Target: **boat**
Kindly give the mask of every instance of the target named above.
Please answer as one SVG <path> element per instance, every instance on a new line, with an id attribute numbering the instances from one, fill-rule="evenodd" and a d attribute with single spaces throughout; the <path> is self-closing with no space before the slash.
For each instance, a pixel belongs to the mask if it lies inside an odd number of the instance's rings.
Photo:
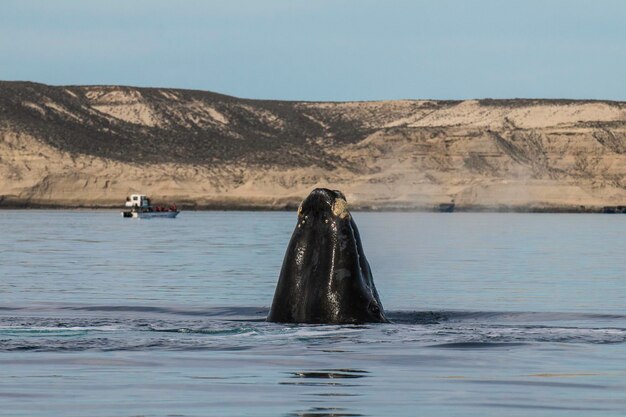
<path id="1" fill-rule="evenodd" d="M 602 213 L 609 214 L 626 213 L 626 206 L 621 205 L 619 206 L 606 206 L 602 208 Z"/>
<path id="2" fill-rule="evenodd" d="M 453 202 L 451 203 L 443 203 L 439 204 L 438 209 L 439 212 L 448 213 L 450 213 L 454 212 L 455 208 L 455 203 Z"/>
<path id="3" fill-rule="evenodd" d="M 146 219 L 151 218 L 175 218 L 180 213 L 175 204 L 168 207 L 158 206 L 153 206 L 150 200 L 146 195 L 138 194 L 133 194 L 126 198 L 125 206 L 131 210 L 122 211 L 122 216 L 126 218 L 142 218 Z"/>

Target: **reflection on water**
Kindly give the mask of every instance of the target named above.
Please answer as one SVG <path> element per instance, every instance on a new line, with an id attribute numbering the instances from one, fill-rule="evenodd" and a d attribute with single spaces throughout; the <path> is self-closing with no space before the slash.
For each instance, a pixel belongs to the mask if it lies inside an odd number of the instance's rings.
<path id="1" fill-rule="evenodd" d="M 291 378 L 302 379 L 306 379 L 303 381 L 289 381 L 281 382 L 281 384 L 288 385 L 315 386 L 328 386 L 351 387 L 358 387 L 360 385 L 353 382 L 339 381 L 343 379 L 354 379 L 367 377 L 368 371 L 345 369 L 337 369 L 335 370 L 322 370 L 304 371 L 290 372 Z"/>
<path id="2" fill-rule="evenodd" d="M 338 417 L 359 416 L 363 416 L 362 414 L 358 414 L 352 413 L 347 410 L 343 408 L 337 407 L 312 407 L 311 409 L 304 412 L 297 412 L 292 414 L 288 414 L 288 416 L 303 417 Z"/>
<path id="3" fill-rule="evenodd" d="M 301 412 L 297 412 L 292 414 L 288 414 L 288 416 L 301 417 L 337 417 L 360 416 L 364 416 L 361 414 L 356 414 L 350 412 L 344 408 L 336 407 L 313 407 L 307 411 Z"/>
<path id="4" fill-rule="evenodd" d="M 341 369 L 337 369 L 335 370 L 305 371 L 297 372 L 292 373 L 293 377 L 302 378 L 329 379 L 356 378 L 361 378 L 365 377 L 368 372 L 363 370 Z"/>
<path id="5" fill-rule="evenodd" d="M 383 303 L 393 324 L 354 326 L 284 325 L 265 321 L 285 249 L 296 219 L 292 213 L 188 212 L 171 222 L 123 220 L 117 212 L 0 211 L 0 416 L 206 416 L 345 416 L 412 415 L 521 416 L 538 413 L 549 416 L 622 416 L 626 405 L 626 328 L 623 244 L 626 233 L 626 216 L 489 214 L 355 213 Z M 142 245 L 129 243 L 140 234 Z"/>
<path id="6" fill-rule="evenodd" d="M 321 369 L 317 370 L 298 371 L 289 373 L 290 377 L 294 379 L 305 379 L 305 381 L 289 381 L 279 383 L 285 385 L 297 385 L 303 387 L 311 387 L 315 389 L 322 387 L 329 391 L 309 393 L 303 392 L 303 396 L 309 395 L 310 396 L 324 398 L 316 400 L 302 400 L 303 403 L 310 402 L 318 402 L 322 401 L 332 403 L 337 401 L 334 397 L 360 397 L 359 388 L 363 387 L 364 383 L 343 381 L 341 380 L 348 380 L 364 378 L 370 376 L 368 371 L 354 369 Z M 350 409 L 345 407 L 327 406 L 311 406 L 308 410 L 302 411 L 297 411 L 288 415 L 297 416 L 363 416 Z M 339 390 L 347 390 L 351 392 L 343 392 Z M 342 400 L 346 402 L 347 398 Z"/>
<path id="7" fill-rule="evenodd" d="M 457 349 L 474 349 L 497 348 L 510 348 L 515 347 L 522 346 L 526 343 L 520 343 L 508 342 L 504 343 L 492 342 L 453 342 L 449 343 L 444 343 L 432 345 L 430 347 L 442 348 Z"/>

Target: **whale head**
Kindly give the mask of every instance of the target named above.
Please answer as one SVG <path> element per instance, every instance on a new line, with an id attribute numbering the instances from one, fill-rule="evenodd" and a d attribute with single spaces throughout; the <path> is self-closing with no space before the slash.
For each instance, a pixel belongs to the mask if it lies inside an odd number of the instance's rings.
<path id="1" fill-rule="evenodd" d="M 329 324 L 383 322 L 387 322 L 384 311 L 374 284 L 370 267 L 364 254 L 359 233 L 348 207 L 347 199 L 340 191 L 321 188 L 313 190 L 300 204 L 296 226 L 286 251 L 271 309 L 268 317 L 268 321 L 295 323 L 325 323 Z"/>

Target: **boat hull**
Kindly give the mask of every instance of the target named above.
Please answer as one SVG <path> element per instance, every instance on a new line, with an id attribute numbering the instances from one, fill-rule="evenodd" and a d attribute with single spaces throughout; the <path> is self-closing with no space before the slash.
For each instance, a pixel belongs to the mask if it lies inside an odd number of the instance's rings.
<path id="1" fill-rule="evenodd" d="M 122 212 L 122 217 L 129 217 L 142 219 L 163 218 L 175 218 L 181 211 L 169 211 L 155 212 L 157 211 L 151 212 L 138 212 L 132 211 L 134 212 Z"/>

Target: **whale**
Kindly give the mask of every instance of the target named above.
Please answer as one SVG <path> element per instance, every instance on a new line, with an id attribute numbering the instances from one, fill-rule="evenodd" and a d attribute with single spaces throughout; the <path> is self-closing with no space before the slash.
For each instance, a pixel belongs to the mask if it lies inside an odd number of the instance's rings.
<path id="1" fill-rule="evenodd" d="M 303 200 L 298 209 L 296 226 L 287 247 L 271 307 L 267 318 L 269 322 L 290 323 L 336 324 L 387 323 L 387 319 L 373 280 L 372 271 L 364 253 L 360 235 L 355 222 L 348 208 L 346 197 L 340 191 L 323 188 L 316 188 Z"/>

